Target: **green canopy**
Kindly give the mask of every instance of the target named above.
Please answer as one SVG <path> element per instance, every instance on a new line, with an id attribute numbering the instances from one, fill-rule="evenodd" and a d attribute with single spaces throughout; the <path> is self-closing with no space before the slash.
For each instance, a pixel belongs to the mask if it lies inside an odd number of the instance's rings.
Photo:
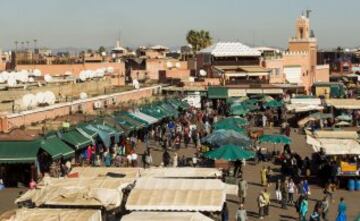
<path id="1" fill-rule="evenodd" d="M 250 109 L 242 105 L 235 105 L 237 106 L 232 106 L 230 109 L 230 114 L 233 115 L 245 115 L 250 112 Z"/>
<path id="2" fill-rule="evenodd" d="M 266 108 L 280 108 L 284 105 L 282 101 L 275 100 L 271 100 L 267 102 L 264 104 L 265 109 Z"/>
<path id="3" fill-rule="evenodd" d="M 248 121 L 245 119 L 238 117 L 229 117 L 220 120 L 214 124 L 214 128 L 217 129 L 222 129 L 229 128 L 234 127 L 232 128 L 241 127 L 247 125 L 248 125 Z"/>
<path id="4" fill-rule="evenodd" d="M 30 141 L 0 141 L 0 163 L 33 163 L 36 161 L 38 152 L 40 148 L 39 141 L 40 140 L 32 140 Z"/>
<path id="5" fill-rule="evenodd" d="M 74 156 L 74 151 L 72 148 L 62 141 L 55 135 L 51 135 L 44 138 L 40 138 L 35 140 L 25 141 L 0 141 L 0 163 L 33 163 L 36 161 L 39 150 L 41 149 L 48 153 L 52 157 L 53 161 L 62 157 L 69 158 Z"/>
<path id="6" fill-rule="evenodd" d="M 131 114 L 128 112 L 124 112 L 122 113 L 131 118 L 132 118 L 132 119 L 142 123 L 147 126 L 149 126 L 149 123 L 146 121 L 136 116 Z"/>
<path id="7" fill-rule="evenodd" d="M 236 127 L 229 125 L 222 125 L 224 126 L 220 126 L 216 128 L 213 128 L 216 130 L 214 131 L 219 130 L 233 130 L 237 132 L 242 134 L 247 135 L 247 130 L 244 128 L 240 127 Z"/>
<path id="8" fill-rule="evenodd" d="M 291 144 L 292 142 L 290 138 L 284 135 L 276 134 L 270 135 L 266 135 L 266 134 L 259 137 L 259 141 L 260 143 L 264 143 L 283 144 Z"/>
<path id="9" fill-rule="evenodd" d="M 214 150 L 207 152 L 202 155 L 206 158 L 207 158 L 215 160 L 224 160 L 228 161 L 245 160 L 250 159 L 255 157 L 255 152 L 246 150 L 242 147 L 234 145 L 224 145 Z"/>
<path id="10" fill-rule="evenodd" d="M 140 107 L 140 112 L 141 112 L 148 115 L 160 120 L 167 117 L 163 112 L 157 110 L 150 106 Z"/>
<path id="11" fill-rule="evenodd" d="M 226 99 L 228 96 L 228 89 L 225 87 L 208 87 L 208 98 L 213 99 Z"/>
<path id="12" fill-rule="evenodd" d="M 251 143 L 251 141 L 247 135 L 245 134 L 239 133 L 233 130 L 228 130 L 220 129 L 214 131 L 210 134 L 205 137 L 204 136 L 201 140 L 202 143 L 207 144 L 213 147 L 218 147 L 229 144 L 245 146 L 245 147 L 249 147 Z"/>
<path id="13" fill-rule="evenodd" d="M 132 131 L 136 130 L 136 126 L 130 123 L 126 120 L 124 119 L 120 116 L 114 116 L 114 119 L 117 124 L 120 125 L 121 128 L 124 129 L 125 132 L 128 133 L 132 132 Z"/>
<path id="14" fill-rule="evenodd" d="M 59 159 L 62 157 L 66 158 L 70 158 L 74 156 L 75 155 L 75 151 L 69 146 L 65 143 L 59 138 L 55 135 L 51 135 L 41 140 L 40 145 L 41 148 L 48 153 L 54 160 Z"/>
<path id="15" fill-rule="evenodd" d="M 73 128 L 73 129 L 66 131 L 61 134 L 61 139 L 72 146 L 75 147 L 76 150 L 84 148 L 89 145 L 93 143 L 93 141 L 89 138 L 80 133 L 77 129 Z"/>

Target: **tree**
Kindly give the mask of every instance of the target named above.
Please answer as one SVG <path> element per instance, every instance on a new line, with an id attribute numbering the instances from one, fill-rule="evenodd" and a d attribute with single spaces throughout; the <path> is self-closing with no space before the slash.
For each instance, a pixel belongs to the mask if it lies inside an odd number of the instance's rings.
<path id="1" fill-rule="evenodd" d="M 209 32 L 207 31 L 202 30 L 198 31 L 194 30 L 190 30 L 187 34 L 186 39 L 188 43 L 192 46 L 194 52 L 198 51 L 211 45 L 212 43 L 212 37 L 211 37 Z"/>
<path id="2" fill-rule="evenodd" d="M 98 50 L 98 53 L 101 54 L 104 52 L 106 52 L 106 50 L 104 46 L 100 46 Z"/>

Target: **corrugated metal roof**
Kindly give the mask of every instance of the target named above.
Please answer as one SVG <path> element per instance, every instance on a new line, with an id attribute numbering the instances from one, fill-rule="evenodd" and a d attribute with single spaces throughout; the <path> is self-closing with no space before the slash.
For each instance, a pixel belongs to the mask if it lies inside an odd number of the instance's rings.
<path id="1" fill-rule="evenodd" d="M 245 56 L 261 56 L 261 52 L 255 49 L 243 44 L 239 42 L 219 42 L 211 46 L 200 51 L 200 53 L 209 53 L 214 56 L 217 57 L 224 57 Z"/>

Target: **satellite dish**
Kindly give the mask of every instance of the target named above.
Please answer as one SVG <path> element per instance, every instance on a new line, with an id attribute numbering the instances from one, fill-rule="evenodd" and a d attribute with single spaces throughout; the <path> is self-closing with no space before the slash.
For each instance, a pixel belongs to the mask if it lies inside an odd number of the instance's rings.
<path id="1" fill-rule="evenodd" d="M 85 92 L 81 92 L 80 95 L 80 99 L 86 99 L 88 97 L 86 93 Z"/>
<path id="2" fill-rule="evenodd" d="M 101 56 L 105 57 L 106 56 L 106 52 L 104 50 L 102 53 L 101 51 Z"/>
<path id="3" fill-rule="evenodd" d="M 79 79 L 84 82 L 85 80 L 86 82 L 87 77 L 86 79 L 86 75 L 84 71 L 81 71 L 79 75 Z"/>
<path id="4" fill-rule="evenodd" d="M 4 75 L 0 74 L 0 83 L 5 83 L 6 81 L 3 76 Z"/>
<path id="5" fill-rule="evenodd" d="M 40 77 L 42 74 L 40 70 L 38 69 L 34 69 L 32 73 L 31 72 L 31 76 Z"/>
<path id="6" fill-rule="evenodd" d="M 167 68 L 172 68 L 173 66 L 172 62 L 167 62 Z"/>
<path id="7" fill-rule="evenodd" d="M 73 75 L 72 74 L 72 72 L 70 71 L 66 71 L 64 74 L 64 75 L 69 76 Z"/>
<path id="8" fill-rule="evenodd" d="M 140 85 L 137 79 L 134 79 L 133 81 L 133 85 L 135 89 L 139 89 L 140 87 Z"/>
<path id="9" fill-rule="evenodd" d="M 180 62 L 176 62 L 175 66 L 176 68 L 180 68 L 181 66 Z"/>
<path id="10" fill-rule="evenodd" d="M 32 83 L 36 81 L 34 79 L 33 77 L 29 77 L 28 82 Z"/>
<path id="11" fill-rule="evenodd" d="M 114 68 L 110 66 L 111 67 L 107 67 L 106 69 L 106 73 L 107 72 L 112 74 L 114 72 Z"/>
<path id="12" fill-rule="evenodd" d="M 52 76 L 48 75 L 50 74 L 45 74 L 44 76 L 44 80 L 47 82 L 51 82 L 53 80 Z"/>
<path id="13" fill-rule="evenodd" d="M 45 95 L 46 97 L 45 93 L 41 92 L 37 92 L 39 93 L 36 93 L 35 98 L 38 104 L 42 104 L 46 103 L 46 99 Z"/>
<path id="14" fill-rule="evenodd" d="M 50 105 L 54 104 L 56 99 L 56 98 L 53 92 L 51 91 L 46 91 L 44 94 L 44 102 Z"/>
<path id="15" fill-rule="evenodd" d="M 201 69 L 199 72 L 200 76 L 207 76 L 207 72 L 205 70 Z"/>

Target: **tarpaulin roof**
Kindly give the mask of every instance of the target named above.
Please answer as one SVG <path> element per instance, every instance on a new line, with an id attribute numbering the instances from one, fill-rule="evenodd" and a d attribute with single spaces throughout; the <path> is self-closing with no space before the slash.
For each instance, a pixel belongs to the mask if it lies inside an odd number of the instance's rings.
<path id="1" fill-rule="evenodd" d="M 293 104 L 286 104 L 286 109 L 289 111 L 293 111 L 297 113 L 300 112 L 304 112 L 316 110 L 323 110 L 324 108 L 323 106 L 310 104 L 295 103 Z"/>
<path id="2" fill-rule="evenodd" d="M 138 110 L 137 110 L 133 112 L 128 112 L 132 115 L 145 121 L 150 125 L 158 122 L 158 119 L 155 118 L 151 116 L 141 112 Z"/>
<path id="3" fill-rule="evenodd" d="M 318 131 L 314 131 L 314 136 L 318 138 L 331 138 L 354 139 L 358 139 L 359 137 L 357 133 L 357 131 L 351 131 L 335 130 L 331 131 L 327 130 L 316 130 Z"/>
<path id="4" fill-rule="evenodd" d="M 214 178 L 219 177 L 223 174 L 222 173 L 221 171 L 215 168 L 200 168 L 186 167 L 183 167 L 179 168 L 153 168 L 145 169 L 142 174 L 142 177 L 166 178 Z"/>
<path id="5" fill-rule="evenodd" d="M 126 204 L 126 209 L 131 210 L 161 210 L 184 211 L 221 211 L 226 198 L 226 185 L 218 179 L 170 179 L 142 178 L 137 180 L 134 189 L 131 191 Z"/>
<path id="6" fill-rule="evenodd" d="M 119 207 L 122 200 L 122 189 L 134 182 L 134 179 L 128 179 L 101 177 L 103 178 L 61 178 L 63 179 L 50 178 L 46 179 L 46 185 L 42 188 L 39 184 L 39 189 L 29 190 L 14 202 L 17 203 L 30 200 L 37 206 L 45 205 L 70 206 L 92 206 L 103 207 L 109 210 Z"/>
<path id="7" fill-rule="evenodd" d="M 360 100 L 356 99 L 326 99 L 326 104 L 330 106 L 334 106 L 337 109 L 360 109 Z"/>
<path id="8" fill-rule="evenodd" d="M 126 176 L 123 178 L 135 178 L 139 177 L 142 173 L 143 169 L 141 168 L 136 168 L 128 167 L 124 168 L 114 167 L 76 167 L 72 168 L 71 173 L 78 173 L 79 177 L 89 177 L 87 178 L 103 177 L 111 175 L 111 174 L 116 175 L 120 175 L 122 174 Z"/>
<path id="9" fill-rule="evenodd" d="M 75 147 L 77 150 L 85 147 L 88 145 L 92 144 L 93 142 L 90 138 L 85 136 L 76 129 L 70 129 L 72 130 L 65 131 L 62 133 L 60 138 L 67 143 Z"/>
<path id="10" fill-rule="evenodd" d="M 43 209 L 33 208 L 31 209 L 23 208 L 15 211 L 15 214 L 6 220 L 9 221 L 53 221 L 57 220 L 76 221 L 102 221 L 101 210 L 71 209 Z"/>
<path id="11" fill-rule="evenodd" d="M 325 151 L 325 154 L 330 155 L 360 155 L 360 145 L 357 141 L 353 139 L 349 139 L 319 138 L 314 138 L 308 135 L 307 136 L 307 143 L 312 146 L 314 152 L 319 152 L 321 148 Z"/>
<path id="12" fill-rule="evenodd" d="M 121 221 L 138 221 L 142 220 L 151 221 L 162 221 L 166 220 L 181 221 L 213 221 L 213 220 L 206 216 L 198 212 L 133 212 L 129 214 L 122 217 Z"/>

